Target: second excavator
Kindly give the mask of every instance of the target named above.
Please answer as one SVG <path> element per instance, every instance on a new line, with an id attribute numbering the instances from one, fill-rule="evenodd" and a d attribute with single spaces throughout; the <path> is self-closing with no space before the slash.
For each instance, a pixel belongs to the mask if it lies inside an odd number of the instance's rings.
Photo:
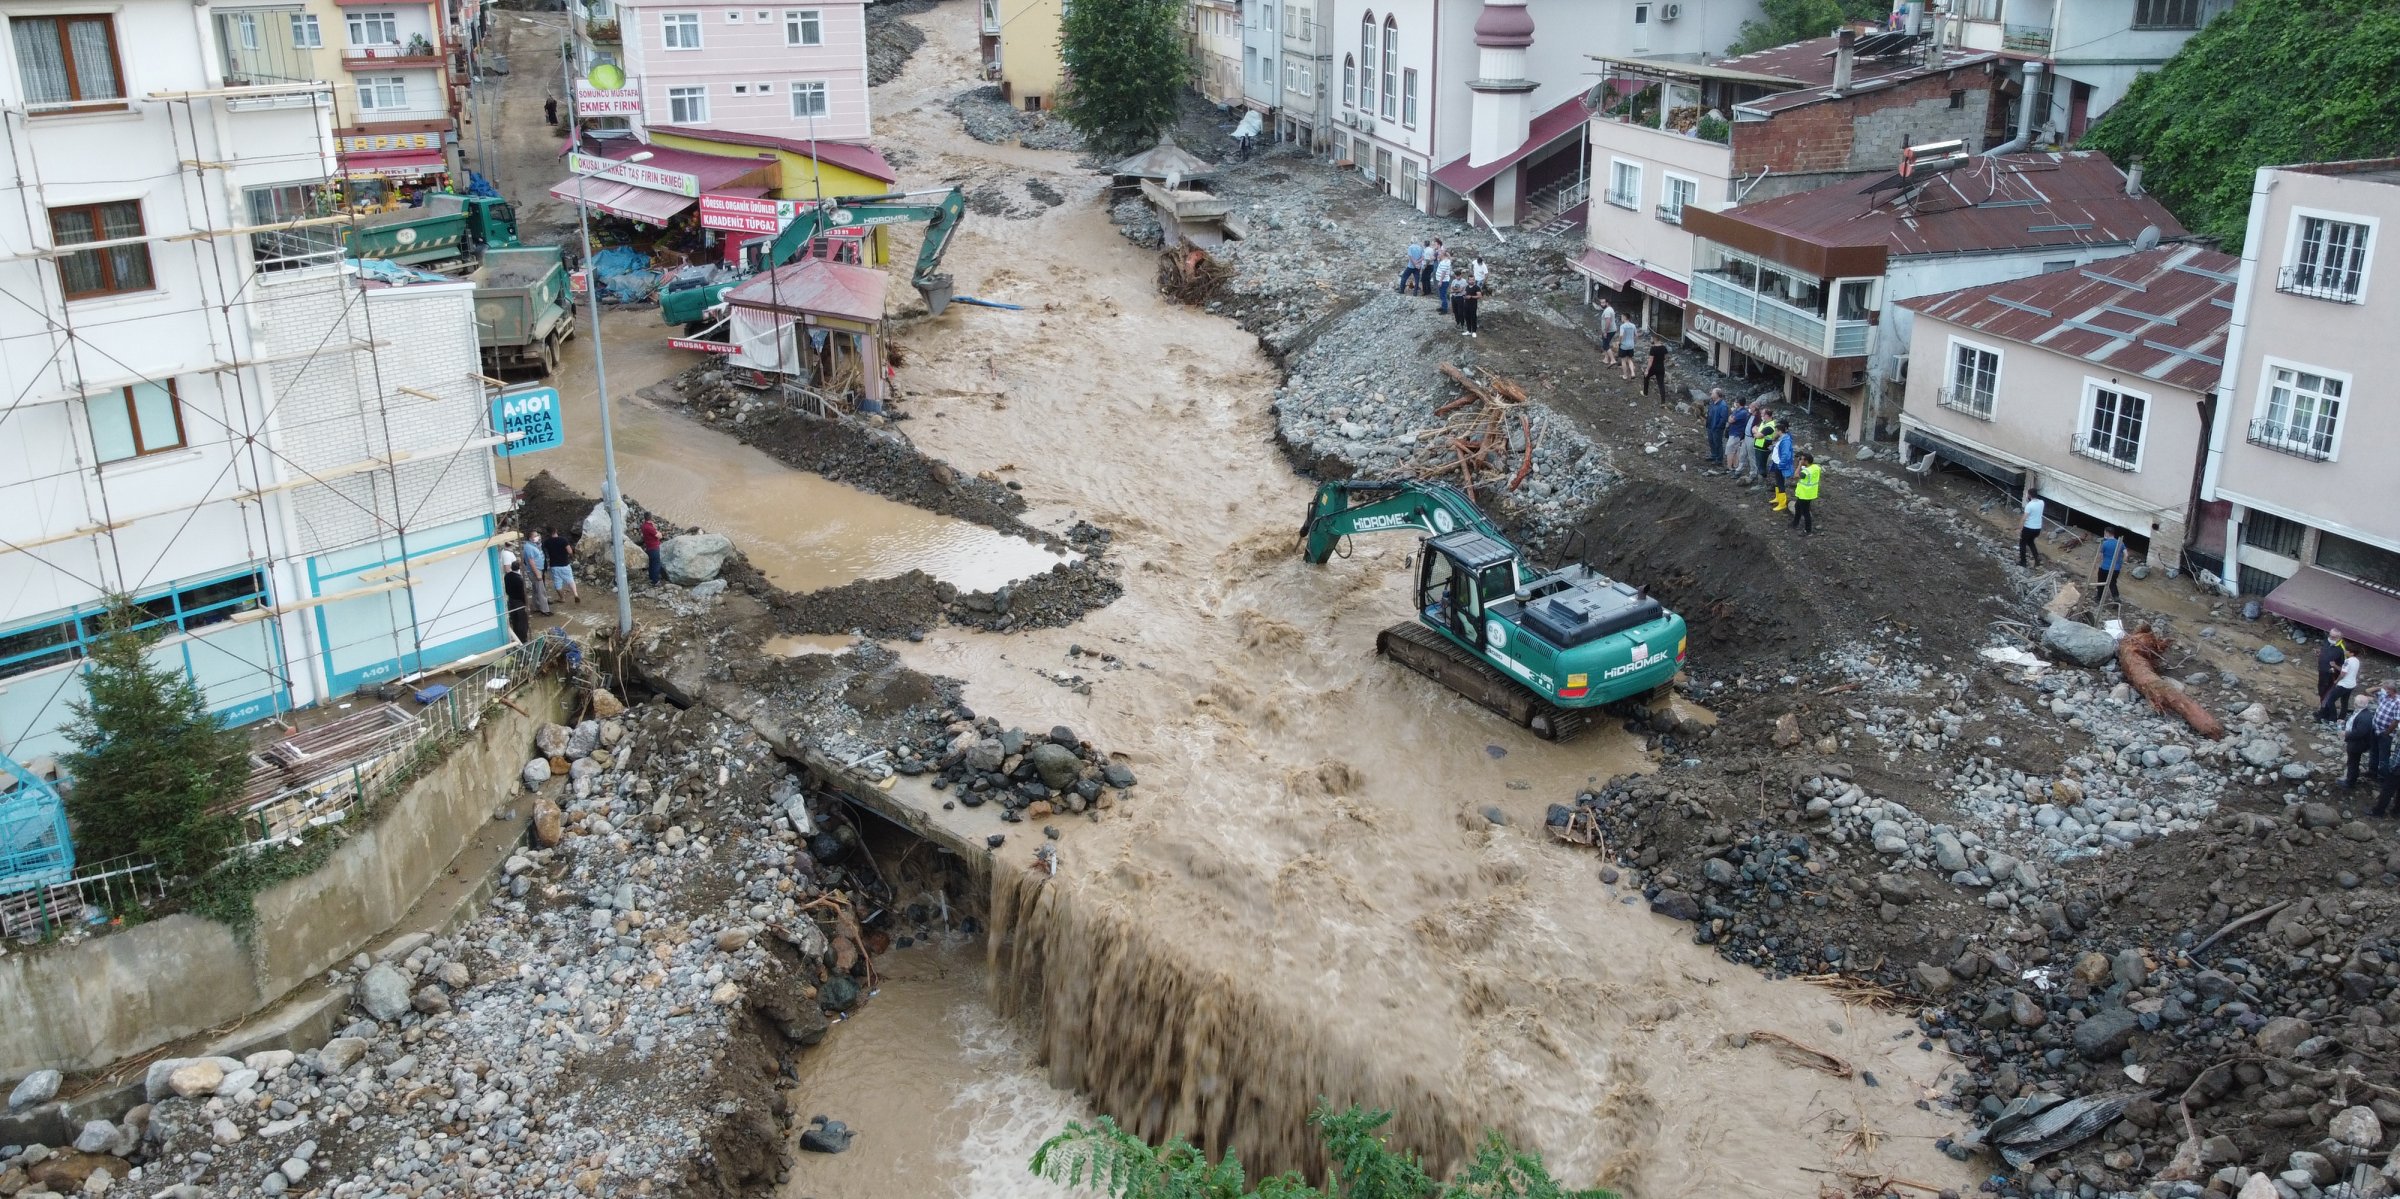
<path id="1" fill-rule="evenodd" d="M 1615 702 L 1636 699 L 1665 702 L 1686 653 L 1686 622 L 1641 588 L 1609 578 L 1581 562 L 1541 572 L 1457 489 L 1432 483 L 1346 481 L 1325 482 L 1314 495 L 1301 531 L 1306 561 L 1322 565 L 1352 534 L 1413 529 L 1424 534 L 1413 596 L 1418 619 L 1389 626 L 1379 634 L 1377 650 L 1549 740 L 1564 740 L 1586 729 L 1595 711 Z"/>

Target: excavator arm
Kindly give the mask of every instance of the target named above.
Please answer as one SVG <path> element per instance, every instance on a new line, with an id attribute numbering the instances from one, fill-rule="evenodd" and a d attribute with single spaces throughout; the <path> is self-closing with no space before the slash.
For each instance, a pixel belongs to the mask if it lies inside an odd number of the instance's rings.
<path id="1" fill-rule="evenodd" d="M 1323 565 L 1331 556 L 1339 539 L 1357 533 L 1414 529 L 1435 537 L 1460 529 L 1474 529 L 1506 544 L 1506 539 L 1462 492 L 1446 485 L 1396 481 L 1335 480 L 1322 484 L 1312 498 L 1302 530 L 1305 561 Z"/>

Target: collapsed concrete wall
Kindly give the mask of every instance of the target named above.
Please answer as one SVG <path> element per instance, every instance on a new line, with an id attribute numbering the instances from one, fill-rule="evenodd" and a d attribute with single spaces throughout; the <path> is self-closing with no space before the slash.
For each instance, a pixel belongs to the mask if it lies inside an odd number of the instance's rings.
<path id="1" fill-rule="evenodd" d="M 557 716 L 567 697 L 563 683 L 542 678 L 519 694 L 516 707 L 494 707 L 477 733 L 390 803 L 382 818 L 338 847 L 319 870 L 259 893 L 257 926 L 247 946 L 222 924 L 180 914 L 82 942 L 0 957 L 0 1078 L 14 1078 L 43 1067 L 74 1071 L 96 1067 L 247 1016 L 368 945 L 405 915 L 451 864 L 497 807 L 517 793 L 517 773 L 536 728 Z"/>

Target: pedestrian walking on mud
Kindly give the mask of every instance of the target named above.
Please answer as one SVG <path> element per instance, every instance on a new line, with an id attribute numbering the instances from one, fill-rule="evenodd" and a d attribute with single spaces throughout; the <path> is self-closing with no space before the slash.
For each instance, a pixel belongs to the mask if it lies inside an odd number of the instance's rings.
<path id="1" fill-rule="evenodd" d="M 2326 638 L 2318 654 L 2318 674 L 2317 689 L 2321 695 L 2332 686 L 2344 660 L 2350 653 L 2341 629 L 2328 629 Z"/>
<path id="2" fill-rule="evenodd" d="M 2095 579 L 2095 603 L 2104 597 L 2112 601 L 2122 603 L 2118 583 L 2125 557 L 2125 546 L 2120 532 L 2112 526 L 2105 528 L 2100 544 Z"/>
<path id="3" fill-rule="evenodd" d="M 518 565 L 513 564 L 504 571 L 503 577 L 509 627 L 516 641 L 522 645 L 531 641 L 527 582 Z"/>
<path id="4" fill-rule="evenodd" d="M 1602 357 L 1602 365 L 1613 366 L 1617 363 L 1616 342 L 1619 320 L 1618 315 L 1611 302 L 1603 301 L 1600 312 L 1599 326 L 1602 332 L 1601 339 L 1603 352 Z"/>
<path id="5" fill-rule="evenodd" d="M 2028 555 L 2031 567 L 2038 568 L 2043 565 L 2038 540 L 2042 531 L 2046 501 L 2029 491 L 2024 496 L 2023 516 L 2018 539 L 2017 562 L 2020 567 L 2028 566 Z"/>
<path id="6" fill-rule="evenodd" d="M 1706 409 L 1707 459 L 1713 464 L 1722 461 L 1726 433 L 1731 414 L 1731 406 L 1722 393 L 1721 388 L 1711 388 L 1710 401 Z"/>
<path id="7" fill-rule="evenodd" d="M 1740 461 L 1747 461 L 1746 446 L 1755 413 L 1753 405 L 1743 404 L 1730 407 L 1722 439 L 1723 443 L 1719 459 L 1724 470 L 1738 478 Z"/>
<path id="8" fill-rule="evenodd" d="M 1465 281 L 1463 294 L 1455 297 L 1453 301 L 1461 329 L 1466 337 L 1475 338 L 1479 336 L 1480 303 L 1483 293 L 1483 283 L 1471 276 Z"/>
<path id="9" fill-rule="evenodd" d="M 1647 394 L 1655 382 L 1659 403 L 1664 404 L 1667 398 L 1667 368 L 1669 348 L 1665 338 L 1654 331 L 1650 335 L 1648 350 L 1648 364 L 1642 380 L 1642 391 Z"/>
<path id="10" fill-rule="evenodd" d="M 2361 667 L 2361 661 L 2354 652 L 2347 654 L 2333 685 L 2324 695 L 2318 714 L 2319 721 L 2336 721 L 2348 712 L 2350 700 L 2356 689 Z"/>
<path id="11" fill-rule="evenodd" d="M 534 610 L 545 616 L 552 614 L 546 581 L 548 562 L 542 545 L 548 529 L 537 527 L 528 532 L 522 545 L 521 562 L 525 571 L 528 589 Z"/>
<path id="12" fill-rule="evenodd" d="M 1451 295 L 1455 265 L 1447 251 L 1440 251 L 1434 268 L 1436 288 L 1438 297 L 1437 313 L 1447 315 L 1451 310 Z"/>
<path id="13" fill-rule="evenodd" d="M 1628 381 L 1635 380 L 1638 359 L 1636 353 L 1639 328 L 1629 315 L 1621 317 L 1617 338 L 1618 358 L 1622 378 Z"/>
<path id="14" fill-rule="evenodd" d="M 1401 294 L 1422 294 L 1421 278 L 1424 264 L 1425 248 L 1423 240 L 1419 239 L 1411 242 L 1406 249 L 1404 261 L 1396 290 Z"/>
<path id="15" fill-rule="evenodd" d="M 579 604 L 581 600 L 579 587 L 575 579 L 572 566 L 573 548 L 563 528 L 550 530 L 543 540 L 543 553 L 548 562 L 549 588 L 553 596 Z"/>
<path id="16" fill-rule="evenodd" d="M 1791 525 L 1802 536 L 1813 536 L 1813 504 L 1820 494 L 1823 468 L 1816 462 L 1811 454 L 1803 453 L 1798 455 L 1798 473 L 1793 485 L 1791 507 Z"/>
<path id="17" fill-rule="evenodd" d="M 655 587 L 665 581 L 662 550 L 663 539 L 653 519 L 645 517 L 639 527 L 640 543 L 646 555 L 648 582 Z"/>
<path id="18" fill-rule="evenodd" d="M 546 124 L 550 126 L 555 126 L 559 123 L 558 118 L 559 99 L 555 96 L 546 97 L 544 108 Z"/>

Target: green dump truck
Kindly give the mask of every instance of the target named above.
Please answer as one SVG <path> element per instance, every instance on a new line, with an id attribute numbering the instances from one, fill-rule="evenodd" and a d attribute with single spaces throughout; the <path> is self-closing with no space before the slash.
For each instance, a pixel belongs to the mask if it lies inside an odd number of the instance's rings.
<path id="1" fill-rule="evenodd" d="M 487 373 L 498 378 L 511 371 L 537 369 L 546 375 L 556 370 L 563 342 L 575 335 L 575 317 L 560 249 L 555 246 L 489 248 L 468 280 L 475 285 L 474 309 L 477 333 Z"/>
<path id="2" fill-rule="evenodd" d="M 520 244 L 513 206 L 498 197 L 437 194 L 427 198 L 424 206 L 362 216 L 345 234 L 345 254 L 350 257 L 380 259 L 427 269 L 457 268 L 474 264 L 486 251 L 516 247 Z"/>

